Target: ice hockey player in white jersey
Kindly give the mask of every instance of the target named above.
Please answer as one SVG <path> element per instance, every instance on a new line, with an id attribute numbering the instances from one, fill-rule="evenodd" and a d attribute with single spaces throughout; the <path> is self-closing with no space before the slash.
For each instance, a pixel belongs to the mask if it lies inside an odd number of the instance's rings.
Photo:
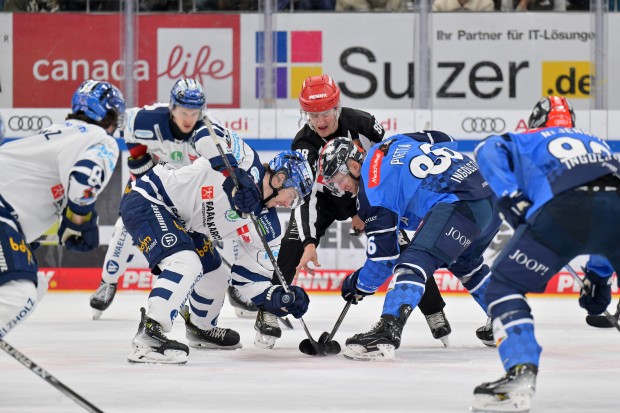
<path id="1" fill-rule="evenodd" d="M 124 134 L 124 138 L 129 152 L 128 165 L 133 180 L 142 176 L 160 162 L 164 162 L 170 167 L 179 168 L 190 164 L 200 156 L 194 146 L 194 138 L 208 134 L 203 119 L 204 111 L 206 107 L 206 98 L 202 86 L 193 79 L 182 78 L 176 81 L 171 91 L 169 104 L 157 104 L 129 110 Z M 116 294 L 118 280 L 127 268 L 136 250 L 121 218 L 119 217 L 105 257 L 100 285 L 90 300 L 94 319 L 98 319 L 111 304 Z M 235 133 L 220 127 L 214 119 L 210 118 L 215 128 L 230 135 Z M 129 191 L 131 184 L 130 180 L 125 192 Z"/>
<path id="2" fill-rule="evenodd" d="M 71 251 L 89 252 L 99 245 L 99 234 L 95 201 L 110 179 L 117 162 L 119 152 L 117 143 L 111 135 L 124 122 L 125 104 L 121 92 L 111 83 L 89 80 L 82 83 L 73 95 L 72 110 L 64 123 L 51 125 L 33 136 L 4 143 L 0 148 L 0 309 L 0 339 L 29 316 L 47 289 L 46 277 L 38 276 L 38 264 L 32 251 L 37 239 L 60 219 L 58 232 L 59 242 Z"/>
<path id="3" fill-rule="evenodd" d="M 309 299 L 303 288 L 291 286 L 289 294 L 280 286 L 272 286 L 271 279 L 274 268 L 261 242 L 261 236 L 277 254 L 281 237 L 281 229 L 275 206 L 296 208 L 311 190 L 313 181 L 310 167 L 301 153 L 290 151 L 280 153 L 266 165 L 261 164 L 257 154 L 237 136 L 215 130 L 216 137 L 198 137 L 194 145 L 202 156 L 192 164 L 176 170 L 160 164 L 134 183 L 131 192 L 124 197 L 121 204 L 121 216 L 129 233 L 148 261 L 151 269 L 158 277 L 148 298 L 148 310 L 142 309 L 142 318 L 128 358 L 130 362 L 180 364 L 187 363 L 188 345 L 166 338 L 179 311 L 186 321 L 186 337 L 191 347 L 205 347 L 206 337 L 215 325 L 216 319 L 209 309 L 219 291 L 212 291 L 213 280 L 227 271 L 212 241 L 236 239 L 239 244 L 238 256 L 232 267 L 233 282 L 244 299 L 251 300 L 259 308 L 264 308 L 277 316 L 292 315 L 298 319 L 307 311 Z M 227 345 L 239 347 L 239 335 L 228 330 L 220 333 Z M 214 139 L 225 153 L 239 184 L 239 189 L 235 188 L 228 169 L 215 144 Z M 259 235 L 250 219 L 242 215 L 250 212 L 255 215 L 261 229 Z M 189 299 L 189 308 L 183 304 Z"/>

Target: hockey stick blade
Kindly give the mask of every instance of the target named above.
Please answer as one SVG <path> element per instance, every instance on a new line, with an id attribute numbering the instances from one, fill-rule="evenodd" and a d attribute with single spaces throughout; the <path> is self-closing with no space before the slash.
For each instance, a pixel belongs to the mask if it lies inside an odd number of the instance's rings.
<path id="1" fill-rule="evenodd" d="M 31 370 L 35 374 L 53 386 L 89 412 L 98 413 L 102 413 L 104 412 L 76 393 L 58 380 L 52 375 L 9 344 L 6 341 L 0 340 L 0 347 L 8 354 L 14 358 L 23 365 Z"/>
<path id="2" fill-rule="evenodd" d="M 603 315 L 587 315 L 586 318 L 586 323 L 591 326 L 593 327 L 602 328 L 612 328 L 615 326 Z"/>

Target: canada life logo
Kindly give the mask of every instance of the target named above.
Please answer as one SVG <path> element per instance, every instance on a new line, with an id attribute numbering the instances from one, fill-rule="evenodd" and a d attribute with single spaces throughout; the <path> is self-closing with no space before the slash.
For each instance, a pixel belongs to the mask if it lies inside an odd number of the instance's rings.
<path id="1" fill-rule="evenodd" d="M 193 78 L 207 91 L 208 105 L 229 106 L 235 103 L 234 81 L 234 32 L 226 28 L 175 28 L 157 28 L 157 81 L 158 101 L 165 102 L 169 100 L 170 91 L 177 80 L 182 77 Z"/>
<path id="2" fill-rule="evenodd" d="M 318 76 L 323 74 L 322 61 L 322 31 L 277 31 L 273 33 L 274 39 L 272 43 L 274 47 L 273 53 L 275 94 L 277 99 L 297 99 L 303 82 L 308 76 Z M 264 32 L 260 31 L 256 33 L 256 43 L 255 54 L 256 69 L 255 98 L 261 98 L 260 84 L 263 84 L 265 56 L 264 49 Z"/>

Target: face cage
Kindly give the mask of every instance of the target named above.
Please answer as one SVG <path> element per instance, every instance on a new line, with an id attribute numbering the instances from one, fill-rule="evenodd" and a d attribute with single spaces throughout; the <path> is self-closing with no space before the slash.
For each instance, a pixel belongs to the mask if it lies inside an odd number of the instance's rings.
<path id="1" fill-rule="evenodd" d="M 315 130 L 314 129 L 310 121 L 310 117 L 309 112 L 305 111 L 302 109 L 300 109 L 301 121 L 306 124 L 313 130 Z M 339 102 L 337 106 L 324 112 L 326 112 L 330 110 L 334 110 L 336 111 L 335 115 L 336 119 L 336 122 L 338 122 L 342 109 L 341 103 Z"/>

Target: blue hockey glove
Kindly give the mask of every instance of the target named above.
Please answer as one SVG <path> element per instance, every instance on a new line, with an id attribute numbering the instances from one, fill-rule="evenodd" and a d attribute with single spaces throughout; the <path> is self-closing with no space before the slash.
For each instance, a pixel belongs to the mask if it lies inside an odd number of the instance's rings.
<path id="1" fill-rule="evenodd" d="M 611 277 L 603 278 L 597 275 L 595 272 L 584 269 L 585 276 L 583 281 L 584 285 L 580 292 L 579 303 L 582 308 L 586 309 L 589 315 L 597 315 L 603 313 L 611 302 L 611 285 L 612 279 Z"/>
<path id="2" fill-rule="evenodd" d="M 501 197 L 498 201 L 497 205 L 501 218 L 509 224 L 514 229 L 525 222 L 525 216 L 532 203 L 519 190 L 509 195 Z"/>
<path id="3" fill-rule="evenodd" d="M 265 298 L 263 304 L 265 310 L 279 317 L 285 317 L 290 314 L 297 318 L 302 317 L 308 309 L 310 299 L 306 293 L 302 288 L 295 286 L 289 286 L 290 293 L 287 293 L 282 286 L 273 286 L 264 292 Z"/>
<path id="4" fill-rule="evenodd" d="M 72 222 L 67 216 L 67 211 L 63 213 L 59 228 L 57 233 L 59 238 L 60 245 L 64 245 L 68 250 L 82 252 L 88 252 L 99 246 L 99 241 L 98 218 L 97 213 L 93 210 L 89 221 L 79 225 Z"/>
<path id="5" fill-rule="evenodd" d="M 356 305 L 360 301 L 366 296 L 375 294 L 372 292 L 367 292 L 361 291 L 357 288 L 357 284 L 359 273 L 361 269 L 359 269 L 351 274 L 347 276 L 342 285 L 341 290 L 341 295 L 345 301 L 352 301 L 352 304 Z"/>
<path id="6" fill-rule="evenodd" d="M 233 172 L 239 184 L 239 188 L 235 188 L 234 182 L 231 176 L 227 177 L 222 186 L 227 195 L 232 208 L 241 213 L 241 214 L 252 213 L 257 216 L 259 215 L 262 208 L 262 199 L 260 191 L 258 187 L 248 172 L 240 168 L 235 168 Z"/>

